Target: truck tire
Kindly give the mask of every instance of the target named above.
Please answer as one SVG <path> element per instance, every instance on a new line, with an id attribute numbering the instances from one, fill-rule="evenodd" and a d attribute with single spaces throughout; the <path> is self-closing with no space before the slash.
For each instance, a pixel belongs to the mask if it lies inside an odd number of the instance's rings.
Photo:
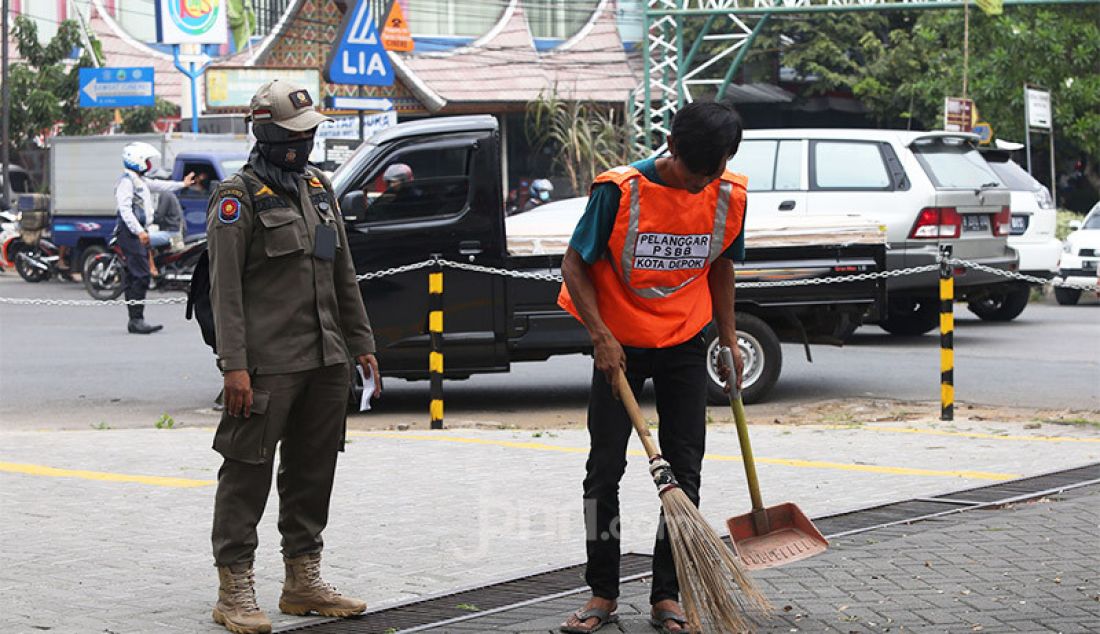
<path id="1" fill-rule="evenodd" d="M 889 299 L 887 303 L 887 317 L 879 322 L 879 326 L 891 334 L 901 336 L 920 336 L 936 328 L 938 324 L 939 306 L 938 299 L 931 297 L 898 297 Z"/>
<path id="2" fill-rule="evenodd" d="M 782 366 L 782 352 L 778 338 L 772 328 L 761 319 L 751 314 L 738 312 L 736 316 L 738 343 L 744 363 L 742 390 L 742 398 L 745 403 L 754 403 L 762 401 L 778 380 Z M 713 405 L 728 404 L 728 396 L 724 390 L 724 384 L 719 381 L 717 371 L 719 345 L 715 326 L 711 324 L 705 331 L 708 366 L 708 381 L 707 390 L 708 402 Z"/>
<path id="3" fill-rule="evenodd" d="M 1003 292 L 992 293 L 982 298 L 968 303 L 968 309 L 983 320 L 1003 322 L 1012 320 L 1021 314 L 1028 304 L 1030 297 L 1030 286 L 1026 284 L 1021 284 Z"/>
<path id="4" fill-rule="evenodd" d="M 1055 287 L 1054 290 L 1055 299 L 1059 305 L 1076 305 L 1081 295 L 1082 291 L 1078 289 Z"/>

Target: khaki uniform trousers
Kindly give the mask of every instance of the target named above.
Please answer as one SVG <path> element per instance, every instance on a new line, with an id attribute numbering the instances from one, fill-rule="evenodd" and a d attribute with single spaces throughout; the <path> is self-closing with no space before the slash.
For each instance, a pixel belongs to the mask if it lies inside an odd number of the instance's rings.
<path id="1" fill-rule="evenodd" d="M 274 450 L 278 442 L 280 456 L 277 483 L 280 502 L 278 526 L 282 539 L 282 552 L 286 558 L 319 552 L 323 545 L 321 534 L 327 523 L 337 455 L 343 447 L 349 386 L 349 369 L 345 363 L 301 372 L 252 376 L 254 404 L 249 418 L 237 418 L 224 413 L 215 436 L 214 447 L 225 458 L 218 475 L 212 536 L 215 565 L 224 566 L 252 562 L 258 543 L 256 527 L 263 514 L 271 486 Z"/>

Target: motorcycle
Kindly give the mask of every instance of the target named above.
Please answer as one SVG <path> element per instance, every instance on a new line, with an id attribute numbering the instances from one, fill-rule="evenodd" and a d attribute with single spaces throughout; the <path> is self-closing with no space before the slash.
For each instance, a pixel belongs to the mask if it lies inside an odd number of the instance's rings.
<path id="1" fill-rule="evenodd" d="M 111 240 L 108 251 L 88 258 L 85 263 L 82 277 L 85 288 L 91 297 L 100 300 L 110 300 L 118 298 L 123 292 L 128 274 L 126 262 L 127 257 L 115 240 Z M 176 288 L 186 290 L 189 286 L 194 269 L 199 257 L 206 248 L 206 240 L 203 238 L 187 244 L 183 250 L 154 250 L 154 263 L 158 271 L 152 278 L 152 286 L 161 290 Z"/>
<path id="2" fill-rule="evenodd" d="M 60 271 L 58 265 L 60 258 L 60 251 L 57 246 L 45 238 L 38 238 L 34 244 L 28 244 L 16 236 L 6 247 L 6 255 L 10 257 L 18 274 L 26 281 L 30 283 L 37 283 L 50 279 L 55 276 L 64 277 L 67 273 Z"/>

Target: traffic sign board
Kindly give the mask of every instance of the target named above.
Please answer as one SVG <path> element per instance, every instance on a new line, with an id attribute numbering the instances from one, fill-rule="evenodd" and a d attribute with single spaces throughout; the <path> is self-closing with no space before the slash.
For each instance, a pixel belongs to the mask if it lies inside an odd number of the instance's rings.
<path id="1" fill-rule="evenodd" d="M 383 45 L 388 50 L 407 52 L 413 51 L 415 45 L 400 3 L 396 0 L 391 0 L 390 7 L 381 34 Z"/>
<path id="2" fill-rule="evenodd" d="M 154 87 L 154 67 L 127 67 L 125 68 L 79 68 L 79 94 L 81 107 L 106 107 L 153 106 L 155 102 Z"/>
<path id="3" fill-rule="evenodd" d="M 365 0 L 357 0 L 354 4 L 350 3 L 340 29 L 341 36 L 331 51 L 325 71 L 326 79 L 332 83 L 357 85 L 388 86 L 393 84 L 394 72 L 386 51 L 381 42 L 369 1 Z"/>
<path id="4" fill-rule="evenodd" d="M 392 100 L 385 98 L 361 97 L 348 97 L 334 96 L 325 98 L 326 107 L 336 110 L 390 111 L 394 109 L 394 104 Z"/>

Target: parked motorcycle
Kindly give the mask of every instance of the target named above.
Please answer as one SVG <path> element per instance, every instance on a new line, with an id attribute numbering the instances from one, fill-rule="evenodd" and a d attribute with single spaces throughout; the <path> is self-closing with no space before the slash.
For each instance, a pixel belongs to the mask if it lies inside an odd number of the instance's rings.
<path id="1" fill-rule="evenodd" d="M 32 283 L 38 283 L 56 277 L 68 276 L 67 272 L 59 271 L 58 264 L 60 257 L 60 249 L 48 239 L 40 237 L 32 244 L 25 243 L 22 239 L 17 237 L 9 247 L 9 253 L 13 252 L 14 268 L 25 281 Z"/>
<path id="2" fill-rule="evenodd" d="M 86 259 L 82 276 L 84 285 L 91 297 L 101 300 L 112 300 L 120 296 L 125 288 L 127 275 L 126 256 L 116 241 L 112 239 L 108 251 Z M 189 286 L 194 269 L 199 257 L 206 247 L 206 239 L 201 239 L 187 244 L 183 250 L 175 251 L 165 251 L 159 250 L 154 252 L 154 263 L 158 271 L 152 278 L 153 285 L 160 289 L 178 288 L 186 290 Z"/>

